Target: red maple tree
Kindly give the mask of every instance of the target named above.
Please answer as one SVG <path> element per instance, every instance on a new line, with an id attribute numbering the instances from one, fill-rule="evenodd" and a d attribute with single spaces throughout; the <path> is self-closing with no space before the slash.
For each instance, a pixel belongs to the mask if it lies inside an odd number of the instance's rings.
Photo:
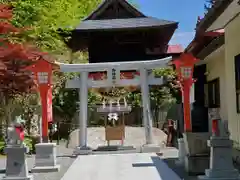
<path id="1" fill-rule="evenodd" d="M 41 52 L 32 46 L 25 44 L 13 42 L 9 39 L 12 37 L 22 33 L 25 29 L 16 28 L 11 22 L 13 15 L 12 9 L 7 5 L 1 4 L 0 7 L 0 91 L 5 95 L 3 96 L 12 97 L 17 94 L 28 93 L 35 89 L 36 86 L 28 71 L 23 69 L 29 65 L 37 61 L 38 59 L 43 58 L 44 53 Z"/>

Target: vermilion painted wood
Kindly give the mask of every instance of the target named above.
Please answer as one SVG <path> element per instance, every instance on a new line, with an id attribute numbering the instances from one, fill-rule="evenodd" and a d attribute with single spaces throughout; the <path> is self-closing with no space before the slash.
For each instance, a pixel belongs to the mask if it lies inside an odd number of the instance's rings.
<path id="1" fill-rule="evenodd" d="M 188 53 L 183 53 L 179 58 L 174 60 L 173 63 L 175 65 L 178 78 L 179 82 L 180 80 L 182 93 L 183 98 L 184 108 L 184 128 L 186 132 L 190 132 L 192 131 L 191 120 L 190 98 L 190 91 L 192 84 L 196 81 L 191 77 L 193 77 L 193 73 L 194 65 L 198 60 L 192 54 Z M 183 67 L 189 67 L 192 69 L 190 77 L 186 79 L 183 76 L 181 73 L 181 68 Z"/>
<path id="2" fill-rule="evenodd" d="M 52 107 L 51 109 L 52 101 L 52 73 L 54 64 L 47 61 L 43 59 L 40 59 L 34 64 L 26 68 L 28 70 L 32 71 L 34 74 L 35 78 L 37 82 L 38 87 L 41 99 L 42 111 L 42 133 L 43 137 L 48 137 L 48 123 L 51 122 L 52 122 Z M 48 82 L 45 84 L 40 83 L 38 78 L 37 77 L 37 76 L 39 72 L 47 72 L 48 74 Z"/>

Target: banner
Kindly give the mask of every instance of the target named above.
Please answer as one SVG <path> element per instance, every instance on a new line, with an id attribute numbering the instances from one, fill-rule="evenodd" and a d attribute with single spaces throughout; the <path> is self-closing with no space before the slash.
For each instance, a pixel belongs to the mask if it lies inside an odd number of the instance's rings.
<path id="1" fill-rule="evenodd" d="M 47 117 L 48 123 L 53 122 L 52 111 L 52 88 L 49 88 L 47 96 Z"/>

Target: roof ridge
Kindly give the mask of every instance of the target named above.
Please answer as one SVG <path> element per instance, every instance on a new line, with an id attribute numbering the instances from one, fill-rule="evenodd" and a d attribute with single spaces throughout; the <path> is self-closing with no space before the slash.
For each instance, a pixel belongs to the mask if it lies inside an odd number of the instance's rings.
<path id="1" fill-rule="evenodd" d="M 108 19 L 102 19 L 90 20 L 92 19 L 88 20 L 84 20 L 87 21 L 102 21 L 115 20 L 119 20 L 120 19 L 120 20 L 135 19 L 152 19 L 161 20 L 173 22 L 177 22 L 176 21 L 168 20 L 155 17 L 149 16 L 145 16 L 147 17 L 140 17 L 134 18 L 136 17 L 124 18 L 120 18 Z"/>
<path id="2" fill-rule="evenodd" d="M 101 8 L 105 9 L 115 1 L 117 1 L 123 5 L 123 6 L 126 5 L 130 8 L 131 8 L 131 10 L 135 11 L 136 14 L 139 14 L 139 16 L 146 16 L 136 8 L 130 4 L 130 3 L 125 0 L 103 0 L 96 9 L 92 11 L 92 13 L 85 18 L 84 17 L 83 21 L 91 19 L 93 15 L 94 16 L 95 15 L 96 16 L 95 14 L 99 12 L 100 9 L 101 11 Z M 123 4 L 124 3 L 126 4 Z"/>

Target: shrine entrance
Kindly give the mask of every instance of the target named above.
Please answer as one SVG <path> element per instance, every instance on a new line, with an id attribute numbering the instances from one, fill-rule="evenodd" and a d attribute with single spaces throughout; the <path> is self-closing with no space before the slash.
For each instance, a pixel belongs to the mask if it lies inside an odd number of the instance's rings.
<path id="1" fill-rule="evenodd" d="M 89 89 L 98 91 L 104 93 L 119 92 L 119 90 L 128 92 L 133 90 L 130 88 L 139 88 L 142 94 L 143 120 L 143 124 L 145 128 L 146 144 L 153 144 L 152 125 L 152 118 L 150 112 L 149 89 L 149 85 L 161 85 L 163 81 L 162 77 L 155 77 L 152 69 L 166 66 L 166 62 L 170 61 L 169 55 L 176 59 L 184 50 L 178 45 L 167 45 L 178 26 L 177 22 L 149 17 L 145 15 L 125 0 L 104 0 L 101 4 L 74 29 L 73 29 L 69 39 L 66 43 L 73 53 L 79 51 L 88 52 L 88 60 L 89 64 L 62 64 L 61 68 L 63 72 L 80 72 L 80 77 L 70 81 L 67 84 L 67 88 L 78 88 L 80 99 L 80 112 L 79 116 L 80 130 L 80 134 L 79 147 L 87 147 L 86 131 L 87 121 L 87 101 L 88 103 L 87 93 Z M 114 111 L 106 106 L 108 110 L 105 114 L 118 112 L 118 117 L 122 111 Z M 106 128 L 106 139 L 113 128 Z M 69 37 L 69 33 L 65 34 L 62 31 L 61 35 L 65 37 Z M 111 118 L 115 118 L 115 114 L 110 114 Z"/>
<path id="2" fill-rule="evenodd" d="M 170 57 L 162 59 L 146 61 L 103 63 L 81 64 L 60 64 L 60 70 L 63 72 L 80 72 L 80 77 L 67 81 L 66 88 L 75 88 L 79 89 L 80 106 L 79 121 L 80 128 L 79 135 L 79 150 L 88 150 L 87 141 L 87 130 L 88 108 L 88 89 L 94 89 L 103 94 L 110 93 L 112 97 L 107 101 L 103 98 L 102 106 L 97 109 L 103 113 L 107 113 L 109 120 L 114 121 L 118 118 L 118 113 L 122 112 L 125 113 L 131 111 L 131 107 L 128 106 L 126 100 L 124 100 L 125 97 L 132 89 L 140 87 L 142 96 L 143 118 L 143 123 L 145 130 L 146 145 L 154 145 L 152 130 L 153 125 L 151 111 L 149 95 L 149 85 L 163 85 L 163 77 L 156 77 L 154 74 L 153 69 L 166 67 L 168 62 L 173 59 Z M 123 141 L 125 136 L 124 134 L 125 133 L 123 120 L 117 127 L 115 123 L 110 126 L 106 119 L 106 139 L 109 143 L 110 140 L 119 140 Z M 120 105 L 120 100 L 123 99 L 123 105 Z"/>

